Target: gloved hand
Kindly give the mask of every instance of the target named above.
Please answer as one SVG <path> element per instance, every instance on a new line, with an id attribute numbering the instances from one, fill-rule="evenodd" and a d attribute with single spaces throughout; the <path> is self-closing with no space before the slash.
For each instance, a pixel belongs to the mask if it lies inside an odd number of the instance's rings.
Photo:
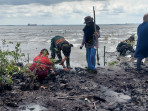
<path id="1" fill-rule="evenodd" d="M 80 46 L 80 49 L 82 49 L 82 46 Z"/>

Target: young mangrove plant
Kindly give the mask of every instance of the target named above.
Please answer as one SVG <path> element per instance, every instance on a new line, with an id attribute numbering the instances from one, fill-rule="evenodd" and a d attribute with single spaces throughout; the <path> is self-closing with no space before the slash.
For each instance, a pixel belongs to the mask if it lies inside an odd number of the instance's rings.
<path id="1" fill-rule="evenodd" d="M 1 87 L 6 84 L 10 84 L 14 82 L 12 80 L 11 78 L 13 74 L 17 74 L 20 73 L 21 70 L 20 67 L 16 66 L 15 63 L 18 63 L 20 58 L 25 55 L 23 54 L 25 53 L 21 53 L 20 44 L 21 43 L 17 43 L 15 47 L 15 50 L 13 51 L 9 51 L 9 50 L 4 48 L 6 45 L 6 40 L 2 40 L 2 49 L 0 49 L 0 87 Z M 8 42 L 11 44 L 13 44 L 13 42 Z M 11 60 L 11 56 L 12 58 L 14 60 Z"/>

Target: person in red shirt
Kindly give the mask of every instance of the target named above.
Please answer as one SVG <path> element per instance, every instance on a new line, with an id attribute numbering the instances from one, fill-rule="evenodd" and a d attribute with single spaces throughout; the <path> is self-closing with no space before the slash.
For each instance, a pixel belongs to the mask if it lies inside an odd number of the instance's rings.
<path id="1" fill-rule="evenodd" d="M 29 68 L 38 78 L 40 82 L 41 81 L 43 80 L 51 73 L 53 75 L 55 75 L 55 72 L 53 71 L 52 64 L 50 61 L 50 59 L 48 57 L 49 54 L 47 49 L 42 49 L 39 55 L 34 58 L 33 63 Z"/>

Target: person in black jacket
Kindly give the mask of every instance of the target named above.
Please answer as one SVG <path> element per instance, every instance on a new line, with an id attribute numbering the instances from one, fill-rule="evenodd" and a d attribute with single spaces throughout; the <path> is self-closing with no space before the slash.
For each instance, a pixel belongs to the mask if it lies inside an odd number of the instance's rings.
<path id="1" fill-rule="evenodd" d="M 98 41 L 97 43 L 99 36 L 100 38 L 100 31 L 99 33 L 100 27 L 98 25 L 95 25 L 94 27 L 94 25 L 93 18 L 90 16 L 88 16 L 84 18 L 85 23 L 84 21 L 85 25 L 86 24 L 83 30 L 84 34 L 81 46 L 80 47 L 81 50 L 85 43 L 86 51 L 86 58 L 88 66 L 87 71 L 95 73 L 97 73 L 96 66 L 95 68 L 96 62 L 96 57 L 95 59 L 96 51 L 97 47 L 98 49 L 98 43 L 97 45 Z M 95 31 L 95 26 L 96 26 L 96 32 Z"/>

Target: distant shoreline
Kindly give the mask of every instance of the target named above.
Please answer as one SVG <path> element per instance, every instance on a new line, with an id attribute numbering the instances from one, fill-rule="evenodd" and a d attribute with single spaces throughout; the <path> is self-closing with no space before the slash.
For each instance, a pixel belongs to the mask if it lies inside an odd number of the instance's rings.
<path id="1" fill-rule="evenodd" d="M 37 25 L 0 25 L 1 26 L 84 26 L 86 24 L 58 24 L 44 25 L 39 25 L 35 24 Z M 98 24 L 101 25 L 137 25 L 141 23 L 126 23 L 124 24 Z"/>

